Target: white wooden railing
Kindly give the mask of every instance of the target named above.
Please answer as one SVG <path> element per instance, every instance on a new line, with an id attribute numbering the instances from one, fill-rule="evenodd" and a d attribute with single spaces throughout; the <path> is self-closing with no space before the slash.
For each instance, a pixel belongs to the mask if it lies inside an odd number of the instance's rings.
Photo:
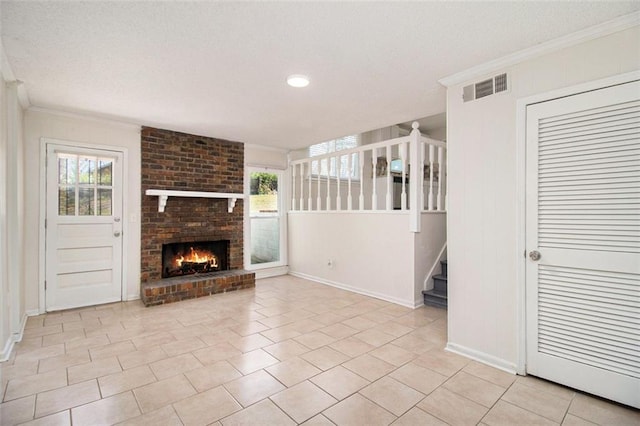
<path id="1" fill-rule="evenodd" d="M 410 136 L 401 137 L 328 154 L 296 160 L 290 162 L 292 200 L 289 211 L 333 212 L 337 211 L 360 212 L 386 212 L 399 211 L 409 212 L 411 217 L 411 230 L 419 232 L 421 212 L 446 212 L 446 143 L 427 138 L 420 134 L 418 123 L 414 122 Z"/>

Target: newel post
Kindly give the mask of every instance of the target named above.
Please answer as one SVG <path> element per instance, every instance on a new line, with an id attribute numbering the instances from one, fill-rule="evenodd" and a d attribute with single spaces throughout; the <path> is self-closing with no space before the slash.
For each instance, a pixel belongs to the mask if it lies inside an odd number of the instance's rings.
<path id="1" fill-rule="evenodd" d="M 409 175 L 410 185 L 410 192 L 409 196 L 410 200 L 410 231 L 417 233 L 421 230 L 422 191 L 423 173 L 423 167 L 420 160 L 420 140 L 421 136 L 418 122 L 413 122 L 410 136 L 409 159 L 410 171 Z"/>

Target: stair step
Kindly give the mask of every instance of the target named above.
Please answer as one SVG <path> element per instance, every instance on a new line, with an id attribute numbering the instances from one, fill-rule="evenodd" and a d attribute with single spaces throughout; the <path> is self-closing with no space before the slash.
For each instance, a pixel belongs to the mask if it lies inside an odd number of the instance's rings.
<path id="1" fill-rule="evenodd" d="M 447 260 L 444 260 L 440 262 L 441 264 L 441 274 L 445 277 L 449 276 L 448 275 L 448 267 Z"/>
<path id="2" fill-rule="evenodd" d="M 424 303 L 426 305 L 444 308 L 447 308 L 447 296 L 437 292 L 434 290 L 429 290 L 427 291 L 423 291 Z"/>
<path id="3" fill-rule="evenodd" d="M 435 275 L 434 277 L 433 275 L 434 286 L 434 290 L 440 294 L 444 294 L 446 297 L 447 293 L 447 277 L 442 275 Z"/>

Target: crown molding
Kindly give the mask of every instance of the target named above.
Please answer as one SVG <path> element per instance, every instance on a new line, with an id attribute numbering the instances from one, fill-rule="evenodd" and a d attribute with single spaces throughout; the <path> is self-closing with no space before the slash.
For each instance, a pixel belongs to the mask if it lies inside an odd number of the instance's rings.
<path id="1" fill-rule="evenodd" d="M 437 81 L 443 86 L 448 87 L 469 81 L 476 78 L 479 78 L 507 67 L 582 43 L 628 29 L 640 25 L 640 12 L 635 12 L 614 19 L 552 40 L 479 65 L 443 78 Z"/>
<path id="2" fill-rule="evenodd" d="M 31 112 L 48 114 L 61 117 L 71 118 L 102 123 L 117 126 L 135 129 L 140 132 L 141 125 L 133 122 L 129 122 L 101 116 L 96 114 L 83 113 L 38 106 L 30 106 L 27 111 Z"/>

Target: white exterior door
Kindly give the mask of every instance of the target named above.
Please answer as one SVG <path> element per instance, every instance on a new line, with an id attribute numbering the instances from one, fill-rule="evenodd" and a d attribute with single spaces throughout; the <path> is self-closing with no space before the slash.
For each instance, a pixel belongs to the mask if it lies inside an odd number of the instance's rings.
<path id="1" fill-rule="evenodd" d="M 640 82 L 637 81 L 527 106 L 526 260 L 527 373 L 547 379 L 632 406 L 640 407 Z"/>
<path id="2" fill-rule="evenodd" d="M 45 292 L 46 310 L 51 311 L 118 301 L 122 300 L 122 173 L 123 154 L 117 151 L 87 149 L 51 144 L 47 144 L 46 215 L 46 271 Z"/>

